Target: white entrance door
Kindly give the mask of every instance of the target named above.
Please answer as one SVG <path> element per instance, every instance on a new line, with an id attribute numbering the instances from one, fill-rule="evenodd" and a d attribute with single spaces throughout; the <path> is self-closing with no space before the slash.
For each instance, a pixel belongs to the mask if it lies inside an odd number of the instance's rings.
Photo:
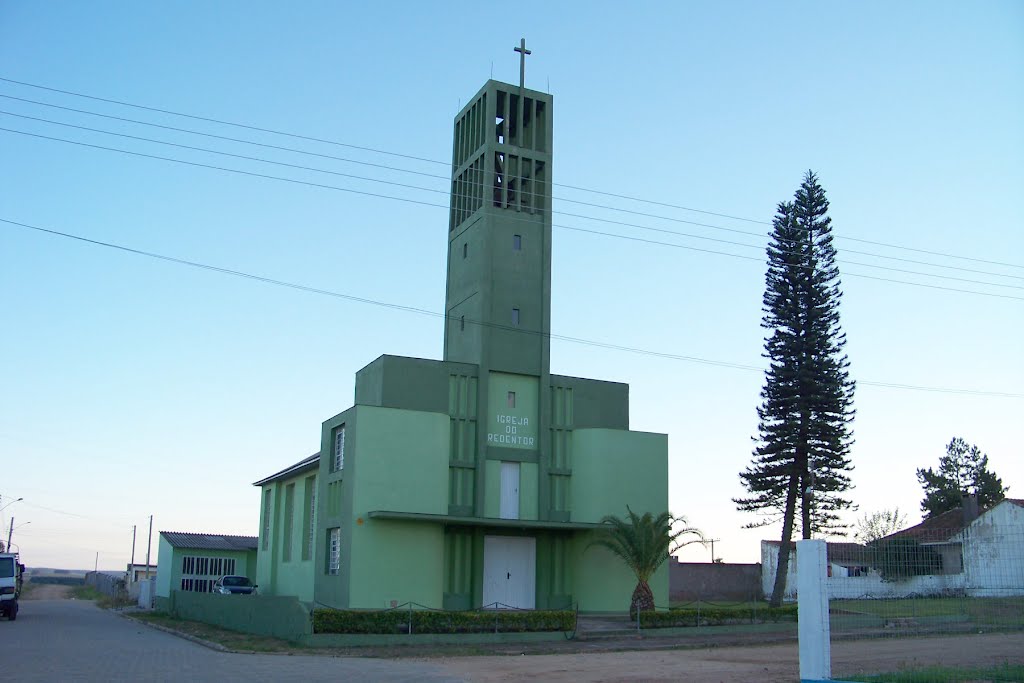
<path id="1" fill-rule="evenodd" d="M 503 519 L 519 519 L 520 462 L 501 462 L 500 479 L 500 509 L 499 516 Z"/>
<path id="2" fill-rule="evenodd" d="M 505 536 L 484 536 L 484 547 L 483 605 L 487 606 L 497 603 L 499 608 L 506 607 L 531 609 L 535 607 L 536 557 L 536 539 L 531 537 Z"/>

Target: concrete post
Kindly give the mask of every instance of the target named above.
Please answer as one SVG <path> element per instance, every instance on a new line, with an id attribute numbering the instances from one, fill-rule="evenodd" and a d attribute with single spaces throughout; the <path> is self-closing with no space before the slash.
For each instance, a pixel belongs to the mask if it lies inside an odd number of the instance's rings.
<path id="1" fill-rule="evenodd" d="M 824 540 L 799 540 L 797 544 L 797 572 L 800 681 L 826 681 L 831 679 L 830 626 L 827 587 L 827 548 Z"/>

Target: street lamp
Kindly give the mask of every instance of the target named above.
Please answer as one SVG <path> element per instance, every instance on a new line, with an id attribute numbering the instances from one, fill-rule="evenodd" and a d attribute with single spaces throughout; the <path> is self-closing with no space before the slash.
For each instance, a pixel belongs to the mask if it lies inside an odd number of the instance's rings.
<path id="1" fill-rule="evenodd" d="M 26 525 L 31 523 L 31 521 L 24 522 L 16 526 L 13 525 L 14 519 L 12 516 L 11 525 L 8 535 L 7 540 L 7 547 L 9 548 L 11 544 L 11 538 L 14 530 L 22 527 Z"/>
<path id="2" fill-rule="evenodd" d="M 0 508 L 0 512 L 2 512 L 7 507 L 23 500 L 23 498 L 19 498 L 17 499 L 12 501 L 1 507 Z"/>

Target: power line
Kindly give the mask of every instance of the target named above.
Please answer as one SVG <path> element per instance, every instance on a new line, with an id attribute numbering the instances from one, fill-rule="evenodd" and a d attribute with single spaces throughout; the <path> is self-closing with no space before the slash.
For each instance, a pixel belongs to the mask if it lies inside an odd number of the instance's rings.
<path id="1" fill-rule="evenodd" d="M 136 104 L 129 102 L 89 95 L 0 77 L 0 81 L 8 82 L 58 93 L 160 113 L 173 115 L 201 121 L 290 137 L 297 139 L 338 146 L 424 162 L 449 166 L 449 163 L 427 158 L 368 147 L 339 142 L 315 137 L 222 120 Z"/>
<path id="2" fill-rule="evenodd" d="M 449 176 L 419 171 L 343 157 L 289 147 L 211 133 L 117 116 L 23 98 L 0 93 L 0 97 L 37 105 L 129 123 L 227 141 L 322 158 L 405 173 L 448 181 Z"/>
<path id="3" fill-rule="evenodd" d="M 226 136 L 123 117 L 12 96 L 0 93 L 0 97 L 37 105 L 147 126 L 284 151 L 334 160 L 449 181 L 448 176 L 418 171 L 293 148 Z M 552 197 L 557 200 L 614 211 L 699 226 L 727 232 L 764 238 L 765 234 L 703 223 L 578 200 L 565 197 Z M 758 224 L 771 225 L 769 221 L 757 220 L 651 200 L 559 183 L 553 185 L 575 190 L 721 217 Z M 959 267 L 854 250 L 843 250 L 849 253 L 936 267 L 986 274 L 990 276 L 1023 279 L 1015 276 Z M 847 239 L 894 248 L 909 248 L 836 234 L 836 239 Z M 964 258 L 956 255 L 920 250 L 914 250 L 951 258 Z M 72 125 L 40 119 L 35 119 L 59 125 Z M 98 131 L 113 135 L 122 135 L 106 131 Z"/>
<path id="4" fill-rule="evenodd" d="M 138 120 L 17 97 L 0 93 L 0 97 L 42 106 L 114 120 L 271 149 L 421 176 L 450 182 L 448 176 L 429 173 L 271 144 Z M 443 194 L 451 194 L 449 190 L 440 190 L 334 172 L 327 170 L 285 163 L 153 139 L 3 111 L 4 114 L 51 124 L 200 151 L 298 168 Z M 708 228 L 729 233 L 746 235 L 764 239 L 768 236 L 764 233 L 704 223 L 651 213 L 557 196 L 553 196 L 551 200 L 570 203 L 622 213 Z M 860 255 L 931 267 L 986 275 L 994 277 L 1024 280 L 1024 276 L 1017 276 L 994 272 L 844 248 L 843 253 Z M 650 203 L 771 226 L 770 222 L 743 218 L 648 200 L 636 200 Z M 563 187 L 623 198 L 629 197 L 568 185 L 556 184 Z M 752 248 L 763 249 L 762 245 L 726 242 Z M 487 184 L 482 182 L 467 182 L 472 187 Z M 705 238 L 682 233 L 673 233 L 700 239 Z M 835 235 L 839 239 L 853 239 L 843 235 Z M 538 196 L 533 192 L 524 194 L 534 197 Z M 917 271 L 899 271 L 913 273 Z"/>
<path id="5" fill-rule="evenodd" d="M 292 289 L 447 320 L 455 320 L 452 316 L 427 309 L 387 302 L 309 286 L 241 271 L 137 249 L 114 243 L 97 240 L 0 217 L 0 222 L 47 234 L 150 258 Z M 547 334 L 537 330 L 467 319 L 465 323 L 496 329 L 537 336 L 546 336 L 551 339 L 589 346 L 655 357 L 750 371 L 762 372 L 763 368 L 757 366 L 664 352 L 563 335 Z M 951 388 L 933 387 L 870 381 L 857 381 L 861 385 L 929 392 L 984 396 L 1004 398 L 1024 398 L 1024 394 Z"/>
<path id="6" fill-rule="evenodd" d="M 449 206 L 420 200 L 359 190 L 196 162 L 127 150 L 24 131 L 0 127 L 2 131 L 69 144 L 197 167 L 357 194 L 449 210 Z M 156 143 L 245 159 L 280 165 L 413 189 L 425 189 L 416 186 L 268 160 L 117 133 L 57 122 L 52 122 L 61 125 Z M 609 219 L 565 212 L 557 211 L 551 213 L 572 217 L 735 246 L 759 249 L 763 247 L 754 245 Z M 641 242 L 761 262 L 761 259 L 725 252 L 637 238 L 558 224 L 553 223 L 553 227 Z M 837 262 L 921 276 L 988 286 L 1020 289 L 1024 287 L 941 275 L 860 262 L 837 259 Z M 1024 300 L 1024 298 L 987 292 L 981 292 L 846 272 L 846 276 L 875 280 L 884 282 L 992 297 Z M 526 219 L 515 218 L 521 221 L 530 222 Z M 24 118 L 38 119 L 15 114 Z"/>
<path id="7" fill-rule="evenodd" d="M 749 260 L 760 263 L 764 261 L 756 257 L 733 254 L 672 243 L 587 229 L 583 228 L 566 226 L 555 226 L 562 229 L 650 244 L 706 253 L 730 256 L 734 258 Z M 912 282 L 857 273 L 847 272 L 842 272 L 841 277 L 850 277 L 938 290 L 971 294 L 1024 301 L 1024 297 L 1020 297 L 961 289 L 923 283 Z M 885 267 L 866 264 L 857 264 L 880 268 Z M 984 283 L 994 286 L 1007 286 L 990 283 Z"/>
<path id="8" fill-rule="evenodd" d="M 325 144 L 334 145 L 364 151 L 451 167 L 451 162 L 432 159 L 374 148 L 356 145 L 284 131 L 186 113 L 70 91 L 12 79 L 0 77 L 0 81 L 76 97 L 196 120 Z M 758 224 L 770 225 L 770 222 L 703 210 L 621 194 L 559 183 L 552 183 L 557 186 L 595 194 L 657 205 Z M 895 249 L 900 249 L 942 257 L 1000 266 L 1024 269 L 1024 265 L 977 258 L 954 254 L 841 235 L 837 235 L 837 239 L 843 239 Z"/>

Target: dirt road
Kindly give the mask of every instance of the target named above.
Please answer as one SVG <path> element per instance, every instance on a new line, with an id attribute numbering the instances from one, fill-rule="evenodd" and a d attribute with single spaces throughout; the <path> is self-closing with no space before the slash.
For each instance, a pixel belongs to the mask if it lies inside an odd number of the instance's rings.
<path id="1" fill-rule="evenodd" d="M 70 597 L 71 588 L 70 586 L 54 584 L 32 584 L 30 583 L 25 585 L 25 590 L 20 600 L 49 600 L 64 599 Z"/>
<path id="2" fill-rule="evenodd" d="M 746 683 L 750 681 L 789 683 L 798 679 L 798 651 L 795 643 L 757 647 L 732 647 L 659 651 L 588 653 L 565 655 L 448 658 L 442 661 L 445 669 L 468 680 L 484 682 L 530 680 L 564 682 L 686 681 L 697 683 Z M 1004 663 L 1024 663 L 1024 633 L 1011 633 L 912 638 L 892 638 L 834 642 L 832 646 L 833 676 L 837 678 L 858 673 L 873 673 L 925 666 L 975 666 Z"/>

